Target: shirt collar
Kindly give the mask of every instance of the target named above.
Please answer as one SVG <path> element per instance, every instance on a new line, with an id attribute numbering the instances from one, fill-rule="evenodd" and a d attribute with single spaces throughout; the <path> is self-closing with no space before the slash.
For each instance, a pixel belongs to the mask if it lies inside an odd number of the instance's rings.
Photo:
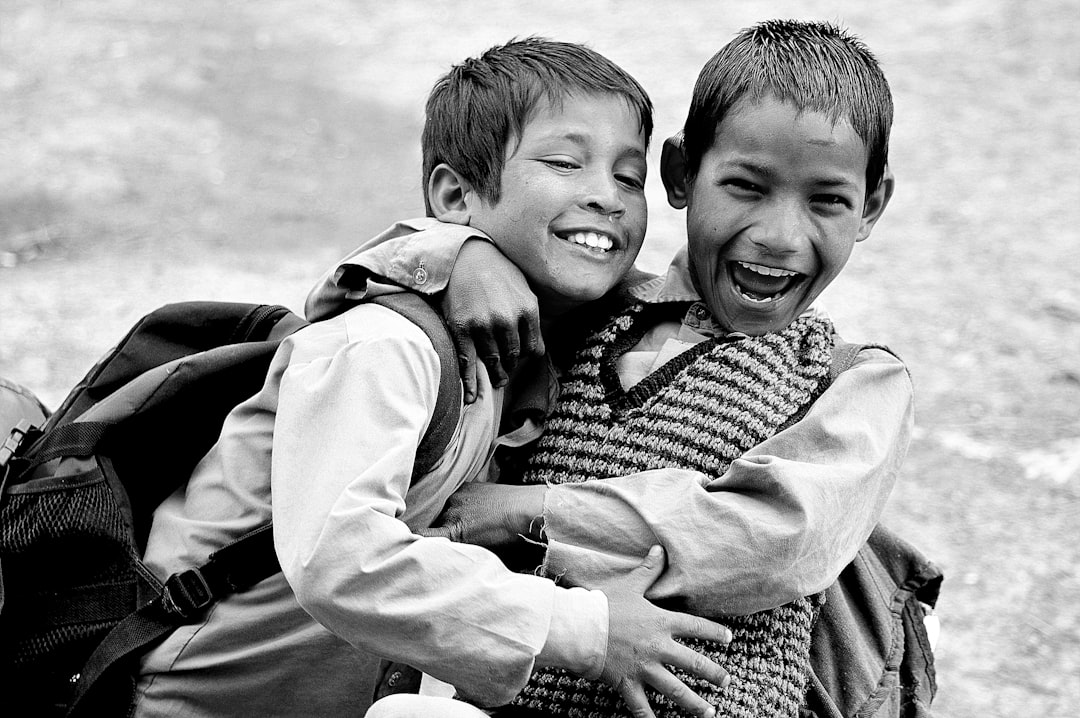
<path id="1" fill-rule="evenodd" d="M 688 264 L 688 250 L 684 245 L 676 253 L 665 274 L 655 276 L 630 288 L 629 292 L 632 297 L 645 303 L 652 304 L 675 302 L 691 302 L 700 301 L 700 297 L 693 285 Z"/>

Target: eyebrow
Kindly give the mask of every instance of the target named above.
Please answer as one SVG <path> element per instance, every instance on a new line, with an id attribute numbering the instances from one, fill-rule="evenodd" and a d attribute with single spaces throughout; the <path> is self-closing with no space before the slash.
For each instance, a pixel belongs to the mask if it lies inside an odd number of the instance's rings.
<path id="1" fill-rule="evenodd" d="M 583 147 L 588 145 L 590 140 L 589 136 L 578 132 L 570 132 L 563 134 L 552 134 L 549 139 L 563 140 L 567 140 Z M 629 147 L 621 154 L 647 162 L 647 156 L 644 150 L 637 147 Z"/>
<path id="2" fill-rule="evenodd" d="M 749 161 L 740 160 L 732 163 L 736 166 L 749 171 L 769 180 L 775 180 L 776 174 L 770 167 Z M 814 185 L 825 187 L 846 187 L 854 189 L 857 188 L 857 183 L 849 179 L 842 177 L 821 177 L 814 180 Z"/>
<path id="3" fill-rule="evenodd" d="M 856 189 L 858 184 L 850 180 L 837 178 L 822 178 L 815 181 L 816 185 L 824 187 L 835 187 Z"/>
<path id="4" fill-rule="evenodd" d="M 775 178 L 775 173 L 768 167 L 750 161 L 742 160 L 738 160 L 731 163 L 734 166 L 748 171 L 752 173 L 771 180 Z"/>

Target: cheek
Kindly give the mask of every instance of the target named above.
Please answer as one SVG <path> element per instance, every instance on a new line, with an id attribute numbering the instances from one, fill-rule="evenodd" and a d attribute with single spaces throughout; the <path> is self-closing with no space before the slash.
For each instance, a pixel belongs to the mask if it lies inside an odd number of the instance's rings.
<path id="1" fill-rule="evenodd" d="M 688 252 L 692 265 L 702 268 L 714 267 L 724 261 L 724 251 L 727 243 L 723 240 L 719 224 L 711 221 L 709 217 L 700 217 L 688 224 Z"/>
<path id="2" fill-rule="evenodd" d="M 854 247 L 854 237 L 858 227 L 858 222 L 851 226 L 846 226 L 837 231 L 831 233 L 824 247 L 819 247 L 819 253 L 824 263 L 827 267 L 826 271 L 831 279 L 840 273 L 852 254 Z"/>
<path id="3" fill-rule="evenodd" d="M 648 217 L 646 208 L 642 205 L 639 209 L 636 209 L 629 225 L 633 234 L 634 242 L 639 249 L 642 245 L 647 231 Z"/>

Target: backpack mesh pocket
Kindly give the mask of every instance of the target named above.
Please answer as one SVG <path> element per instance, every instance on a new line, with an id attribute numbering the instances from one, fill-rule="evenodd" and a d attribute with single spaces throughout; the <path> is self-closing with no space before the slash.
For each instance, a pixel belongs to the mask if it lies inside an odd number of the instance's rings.
<path id="1" fill-rule="evenodd" d="M 9 671 L 43 687 L 70 679 L 111 627 L 135 607 L 137 580 L 135 565 L 137 559 L 124 515 L 99 467 L 85 473 L 34 480 L 8 487 L 0 511 L 0 570 L 3 576 L 4 603 L 0 617 L 0 671 Z"/>

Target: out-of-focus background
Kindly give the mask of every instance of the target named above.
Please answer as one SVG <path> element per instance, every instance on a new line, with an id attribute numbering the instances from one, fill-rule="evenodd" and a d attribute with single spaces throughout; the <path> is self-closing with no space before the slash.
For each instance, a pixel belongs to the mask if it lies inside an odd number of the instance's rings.
<path id="1" fill-rule="evenodd" d="M 899 190 L 884 218 L 824 300 L 848 340 L 887 342 L 911 367 L 918 398 L 917 435 L 886 519 L 941 564 L 948 575 L 938 609 L 944 629 L 938 649 L 939 713 L 949 716 L 1072 716 L 1080 703 L 1080 132 L 1080 6 L 1073 0 L 956 0 L 940 2 L 655 2 L 583 0 L 561 3 L 285 0 L 148 3 L 131 0 L 4 0 L 0 5 L 0 374 L 27 384 L 52 407 L 137 317 L 166 302 L 193 298 L 277 302 L 299 309 L 309 287 L 330 262 L 398 218 L 421 215 L 419 137 L 425 93 L 450 64 L 512 37 L 536 34 L 593 45 L 639 78 L 658 106 L 649 191 L 651 222 L 640 266 L 659 272 L 680 243 L 682 215 L 666 206 L 655 164 L 660 140 L 680 127 L 698 69 L 737 29 L 770 17 L 816 18 L 842 22 L 874 48 L 892 84 L 898 109 L 890 154 Z"/>

